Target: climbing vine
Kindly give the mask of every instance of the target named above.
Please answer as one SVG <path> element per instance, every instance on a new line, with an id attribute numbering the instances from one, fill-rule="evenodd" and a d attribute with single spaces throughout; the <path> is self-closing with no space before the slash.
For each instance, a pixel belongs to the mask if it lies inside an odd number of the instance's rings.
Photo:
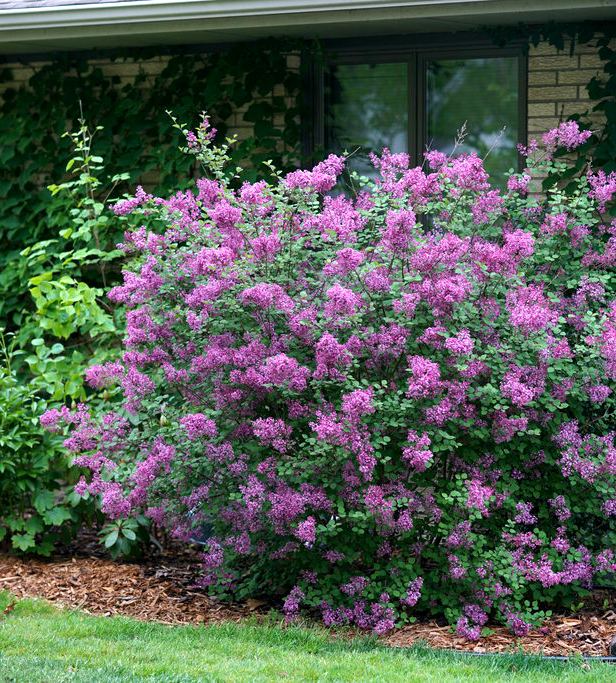
<path id="1" fill-rule="evenodd" d="M 190 123 L 201 110 L 208 110 L 218 131 L 218 139 L 223 140 L 235 115 L 251 125 L 254 134 L 240 141 L 233 154 L 236 160 L 250 161 L 242 179 L 252 181 L 268 172 L 262 162 L 271 159 L 282 168 L 294 165 L 301 156 L 301 72 L 288 67 L 287 55 L 306 47 L 301 41 L 286 39 L 242 45 L 205 54 L 185 51 L 172 55 L 160 73 L 148 76 L 145 62 L 158 55 L 153 49 L 128 51 L 108 57 L 120 64 L 134 61 L 140 66 L 138 74 L 121 83 L 119 76 L 107 76 L 94 59 L 103 55 L 60 55 L 42 68 L 33 67 L 30 79 L 20 88 L 6 87 L 13 79 L 7 60 L 0 68 L 0 243 L 0 326 L 18 327 L 24 319 L 24 297 L 29 286 L 19 263 L 21 250 L 30 245 L 56 236 L 67 216 L 56 205 L 58 200 L 45 188 L 66 178 L 66 161 L 71 155 L 71 141 L 61 133 L 79 128 L 80 106 L 90 127 L 102 126 L 96 138 L 96 153 L 107 160 L 106 171 L 110 178 L 120 169 L 128 172 L 128 180 L 116 189 L 118 193 L 133 187 L 148 174 L 157 176 L 158 189 L 184 185 L 194 173 L 190 158 L 176 154 L 179 140 L 164 111 L 171 110 L 181 119 Z M 100 180 L 106 187 L 108 177 Z"/>
<path id="2" fill-rule="evenodd" d="M 593 44 L 603 64 L 603 72 L 592 77 L 586 86 L 591 104 L 589 111 L 584 114 L 574 114 L 568 118 L 577 122 L 584 128 L 593 130 L 593 134 L 579 150 L 574 164 L 565 172 L 564 177 L 570 179 L 580 174 L 591 162 L 593 167 L 608 173 L 616 171 L 616 22 L 590 21 L 574 23 L 562 23 L 552 22 L 540 25 L 519 24 L 512 26 L 490 27 L 485 29 L 497 45 L 502 47 L 513 41 L 522 41 L 526 49 L 546 42 L 562 52 L 568 47 L 570 56 L 573 56 L 577 45 Z M 588 119 L 591 113 L 603 114 L 604 120 L 597 130 L 597 123 Z M 551 177 L 545 181 L 549 185 L 552 181 Z"/>

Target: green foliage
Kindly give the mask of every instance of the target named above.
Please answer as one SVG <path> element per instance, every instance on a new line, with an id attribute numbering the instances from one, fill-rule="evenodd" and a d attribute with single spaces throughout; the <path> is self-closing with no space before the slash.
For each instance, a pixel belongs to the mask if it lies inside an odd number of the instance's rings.
<path id="1" fill-rule="evenodd" d="M 65 493 L 74 484 L 77 476 L 76 469 L 69 466 L 69 459 L 62 448 L 61 439 L 43 432 L 39 423 L 39 416 L 50 404 L 41 397 L 33 383 L 20 383 L 12 366 L 15 339 L 8 345 L 6 336 L 0 332 L 0 542 L 7 547 L 49 556 L 56 540 L 64 538 L 73 531 L 83 515 L 93 512 L 87 500 Z"/>
<path id="2" fill-rule="evenodd" d="M 158 176 L 158 188 L 181 187 L 189 182 L 196 168 L 192 158 L 175 154 L 181 137 L 169 127 L 165 109 L 172 109 L 180 118 L 189 119 L 201 108 L 210 111 L 221 140 L 227 135 L 229 121 L 234 112 L 244 107 L 243 120 L 253 126 L 254 135 L 245 138 L 234 150 L 235 159 L 250 160 L 241 180 L 253 180 L 268 170 L 260 162 L 272 158 L 278 167 L 290 166 L 300 154 L 300 104 L 289 105 L 300 96 L 301 74 L 288 68 L 286 54 L 303 48 L 301 41 L 269 40 L 206 54 L 188 53 L 173 55 L 161 71 L 150 79 L 143 68 L 145 60 L 158 57 L 154 50 L 134 50 L 110 57 L 115 63 L 139 64 L 139 73 L 121 85 L 119 76 L 106 76 L 99 65 L 83 56 L 61 55 L 45 66 L 34 70 L 25 87 L 2 90 L 2 85 L 12 81 L 11 69 L 0 67 L 0 189 L 0 237 L 3 247 L 0 257 L 0 321 L 13 330 L 22 326 L 33 308 L 24 306 L 30 267 L 37 260 L 64 247 L 53 240 L 74 238 L 67 232 L 68 206 L 64 183 L 45 190 L 47 184 L 66 178 L 66 159 L 71 156 L 74 139 L 58 136 L 58 131 L 79 128 L 82 116 L 77 103 L 82 101 L 86 118 L 97 128 L 97 152 L 109 164 L 99 178 L 104 188 L 119 182 L 121 188 L 133 187 L 149 173 Z M 68 331 L 62 323 L 51 322 L 57 310 L 70 308 L 76 295 L 89 316 L 97 317 L 91 307 L 97 292 L 76 291 L 73 283 L 66 281 L 36 291 L 36 302 L 55 336 L 65 337 Z M 84 206 L 70 220 L 89 220 L 94 210 L 100 227 L 107 218 L 101 213 L 104 203 L 97 197 L 95 202 Z M 89 243 L 88 225 L 75 228 L 82 243 Z M 79 254 L 80 261 L 101 259 L 100 253 Z M 95 289 L 103 284 L 96 278 L 87 284 Z M 86 186 L 90 180 L 83 174 L 76 180 Z M 90 166 L 100 163 L 96 157 L 89 159 Z M 119 167 L 127 172 L 118 176 L 115 171 Z"/>
<path id="3" fill-rule="evenodd" d="M 139 557 L 143 546 L 152 539 L 148 532 L 151 521 L 142 515 L 130 518 L 114 520 L 105 525 L 101 530 L 100 534 L 104 547 L 108 549 L 111 555 L 115 559 L 121 555 L 125 557 Z"/>
<path id="4" fill-rule="evenodd" d="M 23 249 L 16 267 L 22 270 L 28 298 L 32 301 L 30 309 L 20 311 L 21 324 L 15 334 L 18 345 L 29 352 L 19 370 L 37 390 L 48 394 L 52 401 L 83 400 L 86 395 L 79 366 L 89 360 L 101 362 L 117 355 L 122 328 L 119 315 L 103 297 L 103 289 L 119 277 L 121 252 L 114 247 L 123 235 L 120 223 L 106 207 L 107 200 L 119 184 L 127 179 L 127 173 L 110 177 L 111 187 L 104 187 L 100 176 L 106 176 L 102 157 L 92 155 L 93 137 L 100 129 L 90 133 L 81 119 L 79 131 L 63 136 L 71 141 L 74 151 L 66 167 L 71 176 L 60 185 L 50 185 L 49 190 L 56 201 L 57 225 L 63 217 L 63 224 L 50 239 L 41 240 Z"/>
<path id="5" fill-rule="evenodd" d="M 79 131 L 65 136 L 75 149 L 66 167 L 71 176 L 64 183 L 49 186 L 57 200 L 54 205 L 56 224 L 62 226 L 52 238 L 39 241 L 23 249 L 14 269 L 20 272 L 26 291 L 20 300 L 23 305 L 30 298 L 33 305 L 20 313 L 21 325 L 11 336 L 11 348 L 3 342 L 4 364 L 0 376 L 0 445 L 5 449 L 0 459 L 0 538 L 17 550 L 49 555 L 56 541 L 73 533 L 84 519 L 96 519 L 95 501 L 90 495 L 80 496 L 71 491 L 80 473 L 61 448 L 61 440 L 44 432 L 38 420 L 43 411 L 86 399 L 81 367 L 90 360 L 100 362 L 117 356 L 122 327 L 118 322 L 120 313 L 102 299 L 103 287 L 118 277 L 120 251 L 112 247 L 122 236 L 118 221 L 106 213 L 106 201 L 117 185 L 127 179 L 126 175 L 113 175 L 111 187 L 102 190 L 103 159 L 91 153 L 93 135 L 81 119 Z M 107 392 L 99 396 L 89 396 L 97 403 L 107 402 L 114 397 Z"/>

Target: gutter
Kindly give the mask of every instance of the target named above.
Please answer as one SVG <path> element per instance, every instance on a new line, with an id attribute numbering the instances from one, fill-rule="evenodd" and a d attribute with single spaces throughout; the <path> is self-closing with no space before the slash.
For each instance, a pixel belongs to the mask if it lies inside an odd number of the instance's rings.
<path id="1" fill-rule="evenodd" d="M 55 6 L 0 10 L 0 34 L 4 39 L 7 31 L 40 30 L 47 31 L 58 28 L 128 24 L 141 26 L 157 22 L 165 22 L 227 20 L 225 28 L 233 30 L 233 20 L 248 19 L 251 26 L 265 26 L 274 19 L 278 26 L 281 21 L 290 25 L 309 24 L 316 19 L 319 24 L 347 20 L 351 17 L 382 19 L 446 19 L 454 17 L 476 18 L 488 21 L 491 15 L 513 14 L 530 21 L 534 12 L 560 12 L 574 10 L 585 12 L 616 7 L 616 0 L 351 0 L 208 0 L 149 0 L 141 1 Z"/>
<path id="2" fill-rule="evenodd" d="M 0 10 L 0 53 L 43 54 L 50 51 L 154 45 L 204 44 L 225 43 L 279 35 L 327 38 L 471 30 L 483 25 L 527 23 L 545 23 L 556 17 L 561 21 L 599 20 L 616 20 L 616 0 L 154 0 L 107 2 L 65 5 Z"/>

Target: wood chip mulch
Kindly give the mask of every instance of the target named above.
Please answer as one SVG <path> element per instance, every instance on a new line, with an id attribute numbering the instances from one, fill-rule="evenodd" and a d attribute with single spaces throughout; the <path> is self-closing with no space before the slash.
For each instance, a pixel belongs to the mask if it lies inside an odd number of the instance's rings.
<path id="1" fill-rule="evenodd" d="M 384 639 L 389 646 L 409 647 L 415 643 L 421 642 L 427 646 L 434 648 L 480 653 L 516 653 L 565 656 L 609 656 L 608 646 L 612 638 L 616 633 L 616 612 L 609 610 L 600 614 L 583 613 L 567 617 L 562 616 L 554 617 L 545 623 L 543 628 L 534 631 L 524 637 L 517 637 L 503 627 L 491 626 L 492 634 L 473 642 L 458 638 L 449 626 L 442 626 L 434 622 L 420 623 L 397 629 Z"/>
<path id="2" fill-rule="evenodd" d="M 0 555 L 0 590 L 8 589 L 18 597 L 41 597 L 59 606 L 77 609 L 92 615 L 123 615 L 143 620 L 171 624 L 219 623 L 225 621 L 240 622 L 252 614 L 264 614 L 268 606 L 262 601 L 254 600 L 241 604 L 218 603 L 199 590 L 191 587 L 198 573 L 198 564 L 185 561 L 174 565 L 171 560 L 153 565 L 125 564 L 98 557 L 78 557 L 44 560 Z M 616 591 L 598 591 L 586 609 L 569 616 L 556 616 L 526 637 L 515 637 L 503 627 L 493 627 L 490 635 L 472 643 L 456 637 L 450 627 L 433 622 L 422 622 L 397 629 L 382 639 L 388 646 L 407 647 L 419 642 L 431 647 L 482 653 L 523 652 L 527 654 L 606 656 L 608 643 L 616 633 Z M 615 607 L 604 608 L 606 601 Z"/>
<path id="3" fill-rule="evenodd" d="M 155 570 L 143 565 L 119 563 L 101 558 L 74 558 L 51 561 L 0 555 L 0 590 L 7 589 L 18 597 L 41 597 L 58 606 L 79 609 L 91 615 L 123 615 L 146 621 L 153 621 L 169 624 L 193 624 L 244 620 L 251 611 L 250 606 L 219 604 L 203 593 L 189 588 L 197 575 L 197 566 L 183 565 L 178 567 L 161 565 Z"/>

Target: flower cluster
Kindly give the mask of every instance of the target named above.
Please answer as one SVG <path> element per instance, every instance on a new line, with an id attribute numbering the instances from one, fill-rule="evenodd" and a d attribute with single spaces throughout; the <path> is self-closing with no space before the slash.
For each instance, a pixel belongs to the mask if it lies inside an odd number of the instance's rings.
<path id="1" fill-rule="evenodd" d="M 327 624 L 352 624 L 382 633 L 414 612 L 445 615 L 462 636 L 475 640 L 491 618 L 523 634 L 541 618 L 537 595 L 547 604 L 572 601 L 602 573 L 616 571 L 611 539 L 616 529 L 616 449 L 613 426 L 616 376 L 616 225 L 605 224 L 601 212 L 616 190 L 615 178 L 597 173 L 581 179 L 575 194 L 549 193 L 544 200 L 524 196 L 535 164 L 510 178 L 504 191 L 493 190 L 479 157 L 429 152 L 425 166 L 410 169 L 408 156 L 385 152 L 373 160 L 378 176 L 349 197 L 334 192 L 346 161 L 333 155 L 313 169 L 238 188 L 222 171 L 167 200 L 139 193 L 115 206 L 127 222 L 148 213 L 148 234 L 139 222 L 121 247 L 139 256 L 110 296 L 127 304 L 127 337 L 120 362 L 88 369 L 87 380 L 96 388 L 118 383 L 124 394 L 126 409 L 115 413 L 52 411 L 42 421 L 52 431 L 68 426 L 67 447 L 92 474 L 77 487 L 101 497 L 103 509 L 113 517 L 146 513 L 181 539 L 206 522 L 214 529 L 203 555 L 203 585 L 222 595 L 286 595 L 284 614 L 293 619 L 302 606 L 319 611 Z M 589 137 L 570 122 L 544 136 L 546 166 L 558 146 L 571 150 Z"/>

